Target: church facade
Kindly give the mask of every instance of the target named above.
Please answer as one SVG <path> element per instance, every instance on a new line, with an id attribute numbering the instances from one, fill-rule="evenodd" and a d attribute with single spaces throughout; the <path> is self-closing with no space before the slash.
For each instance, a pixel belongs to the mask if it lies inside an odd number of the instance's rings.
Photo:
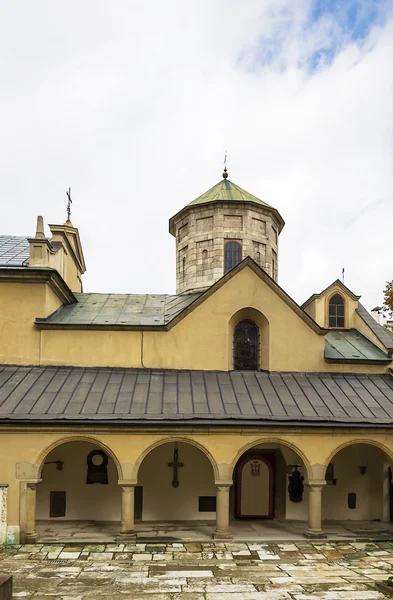
<path id="1" fill-rule="evenodd" d="M 357 296 L 338 280 L 299 305 L 278 285 L 279 236 L 285 222 L 277 210 L 230 181 L 225 170 L 222 181 L 170 218 L 169 231 L 176 239 L 176 295 L 99 294 L 82 292 L 82 279 L 86 268 L 79 232 L 68 219 L 64 225 L 49 225 L 50 236 L 46 237 L 42 216 L 38 218 L 34 237 L 0 236 L 0 543 L 31 543 L 38 539 L 37 526 L 40 522 L 87 521 L 119 523 L 118 540 L 135 540 L 138 523 L 214 521 L 214 538 L 230 540 L 236 522 L 268 520 L 298 523 L 306 537 L 324 537 L 324 521 L 391 521 L 391 468 L 393 464 L 393 335 L 374 321 Z"/>

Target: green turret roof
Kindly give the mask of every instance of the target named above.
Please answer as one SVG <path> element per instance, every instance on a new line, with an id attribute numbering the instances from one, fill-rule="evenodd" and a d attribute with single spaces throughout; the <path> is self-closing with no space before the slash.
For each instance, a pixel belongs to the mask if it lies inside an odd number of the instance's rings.
<path id="1" fill-rule="evenodd" d="M 269 205 L 250 193 L 233 183 L 227 179 L 224 179 L 209 190 L 188 204 L 187 206 L 202 204 L 218 201 L 233 201 L 252 202 L 268 208 L 274 208 Z"/>
<path id="2" fill-rule="evenodd" d="M 223 179 L 209 190 L 189 203 L 180 211 L 169 220 L 169 230 L 172 235 L 175 235 L 174 223 L 179 217 L 183 215 L 195 206 L 205 205 L 209 203 L 232 202 L 249 202 L 271 211 L 275 216 L 278 222 L 280 233 L 285 223 L 277 209 L 266 203 L 227 179 L 228 173 L 224 169 Z"/>

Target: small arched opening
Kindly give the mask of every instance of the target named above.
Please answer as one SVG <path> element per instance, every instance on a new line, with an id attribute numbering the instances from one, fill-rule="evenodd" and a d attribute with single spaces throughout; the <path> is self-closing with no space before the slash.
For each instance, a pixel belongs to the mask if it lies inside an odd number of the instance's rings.
<path id="1" fill-rule="evenodd" d="M 97 538 L 97 534 L 105 526 L 102 536 L 112 540 L 118 532 L 121 513 L 121 491 L 118 482 L 119 478 L 117 466 L 109 451 L 92 441 L 66 441 L 50 450 L 41 463 L 41 482 L 36 487 L 36 530 L 42 542 L 75 540 L 80 541 L 92 541 Z"/>
<path id="2" fill-rule="evenodd" d="M 229 322 L 228 354 L 229 358 L 229 370 L 269 370 L 270 360 L 270 329 L 268 319 L 259 311 L 251 307 L 246 307 L 236 312 L 231 318 Z"/>
<path id="3" fill-rule="evenodd" d="M 328 521 L 355 521 L 364 523 L 361 527 L 362 531 L 378 529 L 378 522 L 386 524 L 393 519 L 393 506 L 391 484 L 391 460 L 387 453 L 375 445 L 367 443 L 355 442 L 343 447 L 330 457 L 326 470 L 326 485 L 323 490 L 322 511 L 322 518 L 325 522 L 324 529 L 328 530 Z M 350 530 L 354 525 L 349 525 Z M 358 524 L 355 530 L 359 530 Z"/>

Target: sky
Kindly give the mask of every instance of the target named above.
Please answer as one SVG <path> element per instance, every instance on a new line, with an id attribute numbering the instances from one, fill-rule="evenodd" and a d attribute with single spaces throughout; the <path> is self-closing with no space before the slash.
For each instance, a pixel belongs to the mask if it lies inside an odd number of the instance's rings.
<path id="1" fill-rule="evenodd" d="M 175 0 L 141 2 L 134 0 L 20 0 L 0 3 L 0 206 L 0 234 L 34 235 L 37 215 L 43 215 L 48 236 L 48 223 L 63 223 L 66 218 L 66 189 L 72 187 L 72 223 L 79 228 L 87 266 L 83 291 L 127 293 L 175 293 L 175 241 L 168 231 L 168 219 L 183 207 L 221 180 L 225 150 L 230 180 L 278 209 L 286 223 L 279 240 L 279 283 L 299 304 L 345 274 L 345 283 L 371 309 L 382 302 L 384 283 L 393 278 L 393 0 Z"/>

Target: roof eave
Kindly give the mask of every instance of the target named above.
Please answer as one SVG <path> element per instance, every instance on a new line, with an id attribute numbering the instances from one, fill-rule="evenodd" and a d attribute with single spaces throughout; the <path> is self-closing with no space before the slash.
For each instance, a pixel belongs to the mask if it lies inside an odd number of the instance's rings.
<path id="1" fill-rule="evenodd" d="M 57 270 L 47 267 L 18 267 L 16 268 L 0 267 L 0 282 L 37 283 L 46 283 L 64 304 L 69 304 L 76 303 L 77 301 L 76 297 L 60 275 Z"/>
<path id="2" fill-rule="evenodd" d="M 361 296 L 356 295 L 344 284 L 337 278 L 333 283 L 326 287 L 322 292 L 311 295 L 301 306 L 304 310 L 311 302 L 324 296 L 329 289 L 337 285 L 350 296 L 351 299 L 355 301 L 360 299 Z"/>
<path id="3" fill-rule="evenodd" d="M 348 358 L 330 358 L 325 356 L 324 358 L 325 362 L 332 364 L 351 364 L 356 365 L 354 364 L 369 365 L 377 365 L 390 364 L 393 360 L 390 358 L 382 359 L 370 359 L 364 358 L 360 359 Z"/>

